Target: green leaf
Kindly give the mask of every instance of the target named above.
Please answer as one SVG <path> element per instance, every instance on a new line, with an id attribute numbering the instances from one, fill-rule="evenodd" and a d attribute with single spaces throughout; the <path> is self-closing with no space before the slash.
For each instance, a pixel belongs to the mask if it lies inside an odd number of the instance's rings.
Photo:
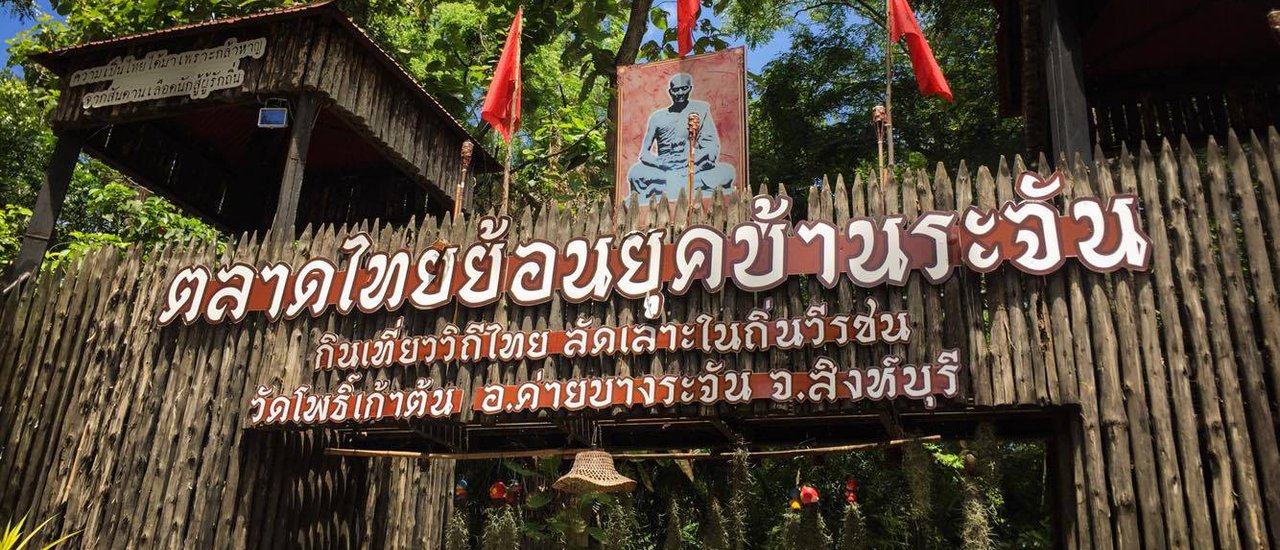
<path id="1" fill-rule="evenodd" d="M 540 473 L 525 467 L 514 461 L 506 460 L 508 461 L 503 461 L 503 466 L 516 474 L 528 477 L 541 477 Z"/>
<path id="2" fill-rule="evenodd" d="M 533 493 L 528 496 L 525 501 L 525 506 L 530 509 L 535 510 L 542 508 L 553 501 L 554 497 L 550 492 L 542 491 L 544 492 Z"/>

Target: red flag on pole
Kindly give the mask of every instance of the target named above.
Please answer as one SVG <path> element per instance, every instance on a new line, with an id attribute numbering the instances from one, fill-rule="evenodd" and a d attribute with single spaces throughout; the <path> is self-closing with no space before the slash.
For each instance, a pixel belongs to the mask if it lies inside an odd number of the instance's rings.
<path id="1" fill-rule="evenodd" d="M 686 56 L 693 48 L 692 32 L 697 20 L 698 15 L 700 8 L 700 4 L 699 0 L 677 0 L 678 44 L 678 53 L 680 57 Z"/>
<path id="2" fill-rule="evenodd" d="M 897 43 L 904 35 L 907 40 L 909 53 L 921 95 L 936 95 L 953 102 L 952 92 L 920 28 L 916 18 L 906 0 L 890 0 L 891 7 L 889 29 L 891 41 Z"/>
<path id="3" fill-rule="evenodd" d="M 502 135 L 504 140 L 509 143 L 512 135 L 518 129 L 520 117 L 521 87 L 520 44 L 522 8 L 519 8 L 510 28 L 501 57 L 496 67 L 481 113 L 481 118 L 489 123 Z"/>

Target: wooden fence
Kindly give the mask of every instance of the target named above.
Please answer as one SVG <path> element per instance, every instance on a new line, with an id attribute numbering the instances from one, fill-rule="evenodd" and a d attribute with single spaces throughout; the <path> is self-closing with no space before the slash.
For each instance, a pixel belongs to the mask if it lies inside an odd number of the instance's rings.
<path id="1" fill-rule="evenodd" d="M 923 360 L 943 348 L 959 347 L 967 370 L 961 398 L 941 405 L 944 410 L 987 414 L 1057 405 L 1079 413 L 1055 438 L 1062 478 L 1062 543 L 1072 548 L 1262 548 L 1280 545 L 1280 464 L 1274 394 L 1280 387 L 1280 307 L 1275 276 L 1280 258 L 1280 138 L 1273 129 L 1264 142 L 1253 136 L 1197 151 L 1186 145 L 1123 154 L 1092 167 L 1067 162 L 1068 196 L 1138 193 L 1153 252 L 1150 272 L 1098 275 L 1073 264 L 1045 278 L 1003 268 L 986 276 L 963 271 L 941 286 L 930 286 L 915 275 L 905 288 L 858 289 L 846 280 L 830 291 L 799 276 L 768 293 L 694 291 L 667 304 L 675 320 L 703 313 L 739 319 L 769 295 L 776 315 L 800 315 L 809 304 L 826 301 L 837 311 L 850 311 L 867 296 L 911 313 L 917 336 L 902 350 L 909 362 Z M 237 324 L 156 327 L 157 301 L 175 269 L 192 263 L 292 261 L 335 252 L 346 228 L 320 227 L 290 243 L 246 234 L 223 248 L 213 244 L 102 252 L 4 295 L 0 318 L 0 518 L 57 516 L 52 529 L 79 532 L 84 548 L 436 547 L 449 502 L 454 464 L 444 461 L 361 459 L 324 456 L 337 435 L 330 431 L 258 431 L 242 429 L 246 405 L 260 382 L 334 387 L 338 374 L 312 371 L 308 359 L 321 331 L 367 339 L 402 315 L 411 334 L 429 333 L 450 322 L 490 319 L 519 329 L 565 328 L 586 312 L 611 325 L 639 319 L 634 301 L 572 304 L 556 299 L 542 306 L 319 316 L 271 323 L 258 313 Z M 807 217 L 837 220 L 852 215 L 989 207 L 1014 198 L 1011 175 L 1021 171 L 1022 159 L 995 168 L 917 171 L 881 190 L 880 183 L 837 180 L 809 189 Z M 659 353 L 651 357 L 558 359 L 512 364 L 433 365 L 379 370 L 376 376 L 408 381 L 424 375 L 471 390 L 483 382 L 528 380 L 537 368 L 552 376 L 646 373 L 695 368 L 680 356 Z M 608 202 L 582 211 L 523 216 L 511 238 L 541 237 L 554 241 L 619 229 Z M 379 249 L 423 249 L 441 237 L 464 246 L 475 238 L 474 222 L 431 221 L 407 228 L 367 225 Z M 804 367 L 818 350 L 773 351 L 728 357 L 730 368 Z M 694 209 L 695 220 L 723 228 L 746 218 L 746 199 L 708 216 Z M 876 356 L 890 349 L 849 347 L 823 353 Z M 656 224 L 688 224 L 683 206 Z"/>

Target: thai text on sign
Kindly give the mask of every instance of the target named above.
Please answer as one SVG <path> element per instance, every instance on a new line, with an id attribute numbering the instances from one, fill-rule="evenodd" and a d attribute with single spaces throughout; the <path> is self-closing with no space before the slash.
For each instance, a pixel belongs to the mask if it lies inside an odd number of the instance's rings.
<path id="1" fill-rule="evenodd" d="M 589 377 L 560 380 L 545 379 L 539 370 L 531 381 L 513 385 L 491 384 L 476 389 L 471 409 L 482 414 L 520 413 L 542 410 L 560 411 L 603 410 L 617 406 L 666 407 L 688 405 L 744 404 L 756 400 L 770 400 L 778 403 L 882 401 L 901 397 L 922 402 L 928 408 L 934 408 L 940 398 L 953 398 L 959 393 L 959 374 L 962 367 L 957 349 L 940 352 L 934 362 L 920 365 L 904 364 L 898 355 L 885 355 L 879 364 L 862 368 L 843 367 L 830 357 L 818 356 L 807 372 L 775 370 L 769 372 L 727 371 L 721 361 L 709 360 L 698 374 Z M 434 388 L 430 379 L 419 379 L 413 390 L 389 390 L 389 381 L 377 380 L 373 392 L 357 391 L 353 386 L 364 376 L 356 371 L 340 384 L 335 394 L 313 393 L 310 385 L 300 386 L 290 392 L 281 393 L 269 386 L 261 386 L 250 402 L 249 421 L 253 427 L 322 425 L 446 417 L 462 412 L 461 390 L 454 388 Z"/>
<path id="2" fill-rule="evenodd" d="M 715 319 L 704 313 L 685 323 L 671 322 L 617 326 L 596 326 L 595 319 L 579 318 L 570 330 L 509 331 L 497 323 L 482 321 L 469 323 L 464 330 L 451 322 L 438 334 L 403 336 L 403 318 L 373 339 L 344 341 L 337 333 L 325 332 L 320 338 L 312 360 L 314 370 L 353 370 L 422 364 L 490 361 L 513 362 L 559 356 L 569 358 L 625 355 L 630 356 L 667 352 L 731 353 L 764 351 L 772 349 L 788 350 L 829 345 L 844 346 L 853 343 L 868 345 L 879 343 L 897 344 L 909 342 L 912 334 L 909 313 L 905 311 L 881 311 L 877 299 L 868 297 L 865 311 L 829 314 L 826 302 L 810 306 L 802 317 L 771 319 L 769 308 L 754 308 L 744 321 Z"/>
<path id="3" fill-rule="evenodd" d="M 466 246 L 443 244 L 420 252 L 372 250 L 372 238 L 364 232 L 346 237 L 339 251 L 347 266 L 321 256 L 295 267 L 283 262 L 255 266 L 240 262 L 215 269 L 200 265 L 181 268 L 167 286 L 157 323 L 241 321 L 249 312 L 262 311 L 272 320 L 319 315 L 333 307 L 338 313 L 392 311 L 407 305 L 420 310 L 436 309 L 455 300 L 464 307 L 482 307 L 505 297 L 524 307 L 548 302 L 556 293 L 569 302 L 604 301 L 615 295 L 639 300 L 667 291 L 681 296 L 697 285 L 716 293 L 728 282 L 745 291 L 772 290 L 793 275 L 811 275 L 831 289 L 844 277 L 859 286 L 904 285 L 914 270 L 930 283 L 941 284 L 961 266 L 986 273 L 1005 263 L 1030 274 L 1051 274 L 1073 257 L 1091 271 L 1146 270 L 1150 255 L 1150 241 L 1140 228 L 1136 195 L 1121 194 L 1104 201 L 1091 197 L 1069 200 L 1064 215 L 1048 201 L 1062 189 L 1060 173 L 1046 181 L 1031 171 L 1022 175 L 1017 190 L 1026 199 L 989 210 L 971 207 L 963 212 L 926 212 L 911 220 L 898 214 L 877 218 L 854 216 L 841 223 L 813 220 L 790 223 L 790 198 L 759 195 L 752 200 L 751 219 L 723 232 L 706 225 L 692 225 L 669 239 L 665 228 L 570 239 L 563 246 L 537 239 L 509 244 L 510 218 L 482 217 L 477 242 Z"/>
<path id="4" fill-rule="evenodd" d="M 245 74 L 239 67 L 240 58 L 262 58 L 266 49 L 266 37 L 244 41 L 230 38 L 221 46 L 172 54 L 164 50 L 151 51 L 141 58 L 131 56 L 117 57 L 104 65 L 78 70 L 72 73 L 69 80 L 69 87 L 111 81 L 106 89 L 85 94 L 80 102 L 85 109 L 181 96 L 197 99 L 205 98 L 213 91 L 238 87 L 243 83 Z"/>

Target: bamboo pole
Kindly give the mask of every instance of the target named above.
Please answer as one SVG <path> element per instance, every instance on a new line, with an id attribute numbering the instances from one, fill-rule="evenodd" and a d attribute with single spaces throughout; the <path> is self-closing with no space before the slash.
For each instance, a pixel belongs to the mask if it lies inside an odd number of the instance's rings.
<path id="1" fill-rule="evenodd" d="M 549 457 L 553 456 L 570 457 L 589 449 L 584 448 L 570 449 L 545 449 L 464 453 L 438 453 L 411 451 L 379 450 L 341 448 L 327 448 L 324 453 L 329 456 L 364 458 L 403 458 L 437 460 L 487 460 L 509 458 Z M 909 443 L 937 442 L 943 438 L 939 435 L 915 437 L 879 442 L 836 446 L 760 451 L 748 451 L 747 456 L 758 458 L 777 458 L 832 454 L 898 446 Z M 727 460 L 733 453 L 702 451 L 683 452 L 627 453 L 613 454 L 615 460 L 681 459 L 686 460 Z"/>

